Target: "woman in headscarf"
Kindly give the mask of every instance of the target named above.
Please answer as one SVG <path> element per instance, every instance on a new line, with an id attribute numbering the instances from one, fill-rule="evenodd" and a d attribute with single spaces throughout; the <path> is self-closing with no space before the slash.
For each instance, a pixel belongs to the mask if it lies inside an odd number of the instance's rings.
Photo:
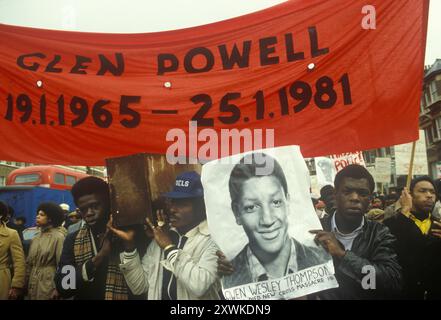
<path id="1" fill-rule="evenodd" d="M 41 300 L 58 299 L 58 293 L 55 287 L 54 278 L 57 266 L 61 256 L 65 234 L 61 232 L 59 227 L 62 223 L 64 219 L 64 214 L 60 206 L 55 203 L 50 202 L 40 203 L 37 212 L 36 224 L 40 228 L 40 232 L 33 239 L 30 246 L 29 254 L 26 261 L 27 265 L 28 287 L 28 295 L 30 300 Z"/>
<path id="2" fill-rule="evenodd" d="M 21 295 L 25 282 L 25 259 L 21 241 L 19 236 L 16 230 L 11 229 L 6 226 L 8 213 L 8 207 L 4 202 L 0 201 L 0 300 L 12 299 L 16 299 Z"/>

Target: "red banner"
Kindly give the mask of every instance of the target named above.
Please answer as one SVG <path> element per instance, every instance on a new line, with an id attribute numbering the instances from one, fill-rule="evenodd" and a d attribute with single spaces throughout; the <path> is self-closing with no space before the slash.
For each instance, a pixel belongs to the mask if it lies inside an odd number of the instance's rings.
<path id="1" fill-rule="evenodd" d="M 418 139 L 418 119 L 427 21 L 428 1 L 372 0 L 368 9 L 364 0 L 313 0 L 307 1 L 293 0 L 259 12 L 204 26 L 173 31 L 143 34 L 107 34 L 55 31 L 0 25 L 0 159 L 26 162 L 89 165 L 102 165 L 105 158 L 142 152 L 165 153 L 172 142 L 166 141 L 167 131 L 176 128 L 189 133 L 189 120 L 197 121 L 199 130 L 211 128 L 220 133 L 221 129 L 274 129 L 275 146 L 299 144 L 303 154 L 310 157 L 372 148 L 409 142 Z"/>

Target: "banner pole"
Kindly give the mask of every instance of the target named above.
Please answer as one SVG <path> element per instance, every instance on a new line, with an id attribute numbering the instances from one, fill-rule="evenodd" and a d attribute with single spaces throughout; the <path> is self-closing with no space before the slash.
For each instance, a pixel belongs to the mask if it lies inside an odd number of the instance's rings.
<path id="1" fill-rule="evenodd" d="M 415 140 L 412 144 L 412 147 L 411 156 L 409 168 L 406 184 L 406 188 L 409 189 L 411 180 L 412 180 L 413 167 L 415 151 L 416 143 L 416 141 Z"/>

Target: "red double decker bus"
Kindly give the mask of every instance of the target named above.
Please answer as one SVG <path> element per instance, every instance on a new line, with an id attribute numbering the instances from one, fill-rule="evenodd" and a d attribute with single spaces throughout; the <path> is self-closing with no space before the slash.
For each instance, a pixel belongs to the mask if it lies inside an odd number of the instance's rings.
<path id="1" fill-rule="evenodd" d="M 73 184 L 80 179 L 88 176 L 87 174 L 73 170 L 63 168 L 54 166 L 32 166 L 20 168 L 12 171 L 8 176 L 6 182 L 7 186 L 21 185 L 46 187 L 48 188 L 64 190 L 70 190 Z"/>

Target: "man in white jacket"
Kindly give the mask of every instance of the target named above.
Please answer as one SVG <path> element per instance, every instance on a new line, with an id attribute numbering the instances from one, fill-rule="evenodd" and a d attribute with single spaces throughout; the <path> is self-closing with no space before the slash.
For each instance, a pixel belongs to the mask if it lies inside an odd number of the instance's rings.
<path id="1" fill-rule="evenodd" d="M 180 300 L 219 299 L 220 284 L 217 274 L 217 259 L 216 252 L 218 248 L 209 234 L 203 199 L 203 190 L 199 174 L 191 170 L 178 176 L 172 192 L 166 193 L 165 197 L 170 200 L 169 215 L 167 219 L 161 210 L 157 212 L 157 226 L 147 219 L 148 224 L 152 228 L 155 240 L 151 242 L 145 255 L 141 258 L 135 247 L 134 238 L 134 231 L 123 231 L 116 229 L 109 223 L 109 229 L 119 237 L 124 240 L 125 252 L 121 253 L 121 261 L 120 268 L 132 293 L 136 295 L 147 293 L 147 300 Z"/>

